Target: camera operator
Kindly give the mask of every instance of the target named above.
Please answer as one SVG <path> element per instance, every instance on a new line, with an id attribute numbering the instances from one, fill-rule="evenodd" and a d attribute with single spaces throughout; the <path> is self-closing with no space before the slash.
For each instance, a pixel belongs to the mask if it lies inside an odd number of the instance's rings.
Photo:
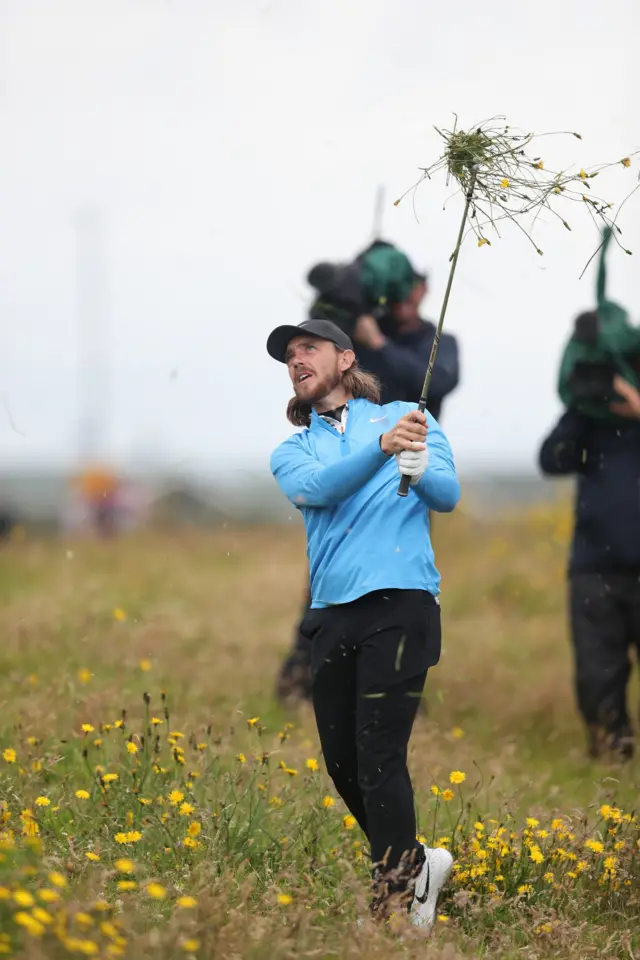
<path id="1" fill-rule="evenodd" d="M 574 531 L 568 569 L 570 622 L 577 703 L 587 731 L 589 754 L 594 759 L 609 751 L 626 760 L 634 753 L 633 732 L 627 706 L 627 691 L 631 671 L 630 650 L 633 646 L 640 658 L 640 392 L 633 384 L 605 364 L 581 365 L 580 375 L 573 379 L 574 399 L 542 445 L 539 454 L 539 466 L 546 476 L 578 476 L 574 510 Z M 581 314 L 576 326 L 597 327 L 598 315 Z M 629 361 L 640 384 L 640 358 Z M 599 403 L 604 412 L 597 415 Z"/>

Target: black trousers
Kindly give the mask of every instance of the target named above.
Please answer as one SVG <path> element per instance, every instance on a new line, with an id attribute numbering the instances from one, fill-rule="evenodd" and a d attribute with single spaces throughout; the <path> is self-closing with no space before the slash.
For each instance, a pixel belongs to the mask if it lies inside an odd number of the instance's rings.
<path id="1" fill-rule="evenodd" d="M 570 576 L 570 603 L 571 629 L 575 663 L 575 681 L 578 706 L 587 727 L 592 755 L 597 755 L 603 747 L 610 747 L 628 756 L 633 753 L 632 726 L 628 710 L 627 694 L 631 668 L 630 652 L 633 648 L 640 659 L 640 569 L 608 574 L 574 573 Z"/>
<path id="2" fill-rule="evenodd" d="M 325 763 L 336 789 L 369 840 L 374 876 L 393 871 L 402 879 L 403 868 L 416 872 L 412 864 L 423 862 L 424 852 L 417 840 L 413 789 L 407 766 L 407 747 L 428 671 L 440 659 L 441 639 L 440 604 L 426 591 L 385 590 L 372 593 L 350 603 L 316 611 L 310 617 L 313 704 Z"/>

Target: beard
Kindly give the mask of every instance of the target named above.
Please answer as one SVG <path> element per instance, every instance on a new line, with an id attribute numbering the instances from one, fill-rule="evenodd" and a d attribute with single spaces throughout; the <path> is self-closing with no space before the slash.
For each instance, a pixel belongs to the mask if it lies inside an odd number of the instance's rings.
<path id="1" fill-rule="evenodd" d="M 337 368 L 331 373 L 326 375 L 321 379 L 316 375 L 309 381 L 305 381 L 294 385 L 294 392 L 297 399 L 300 403 L 312 407 L 321 401 L 341 383 L 342 376 Z"/>

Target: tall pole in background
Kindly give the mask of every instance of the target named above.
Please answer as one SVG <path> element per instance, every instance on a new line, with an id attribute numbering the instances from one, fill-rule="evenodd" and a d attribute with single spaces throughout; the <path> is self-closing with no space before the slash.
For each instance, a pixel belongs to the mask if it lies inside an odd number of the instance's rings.
<path id="1" fill-rule="evenodd" d="M 77 392 L 78 414 L 77 453 L 81 467 L 105 458 L 108 453 L 106 448 L 110 399 L 108 368 L 108 288 L 104 239 L 104 223 L 100 210 L 91 206 L 84 206 L 76 210 L 74 218 L 76 245 L 76 310 L 77 332 Z"/>

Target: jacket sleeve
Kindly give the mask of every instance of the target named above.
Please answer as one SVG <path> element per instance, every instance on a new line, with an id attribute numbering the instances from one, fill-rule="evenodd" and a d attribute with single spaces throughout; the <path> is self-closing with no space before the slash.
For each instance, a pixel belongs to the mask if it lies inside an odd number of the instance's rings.
<path id="1" fill-rule="evenodd" d="M 419 399 L 422 390 L 433 342 L 433 336 L 425 336 L 418 350 L 389 341 L 378 352 L 381 367 L 385 367 L 395 377 L 406 383 L 408 393 L 413 393 Z M 443 398 L 455 389 L 459 381 L 459 353 L 457 339 L 450 334 L 442 334 L 430 383 L 430 393 L 439 398 Z"/>
<path id="2" fill-rule="evenodd" d="M 443 513 L 452 512 L 459 501 L 461 493 L 459 482 L 450 445 L 442 429 L 433 417 L 428 416 L 428 423 L 427 446 L 429 453 L 428 467 L 419 482 L 412 488 L 429 509 Z"/>
<path id="3" fill-rule="evenodd" d="M 334 506 L 356 493 L 390 458 L 383 452 L 377 438 L 358 451 L 348 455 L 336 462 L 326 466 L 321 465 L 317 459 L 307 452 L 295 436 L 280 445 L 273 453 L 271 459 L 271 469 L 278 485 L 290 502 L 297 507 L 314 507 L 318 508 Z"/>
<path id="4" fill-rule="evenodd" d="M 587 461 L 588 423 L 585 417 L 572 410 L 567 410 L 552 431 L 543 442 L 540 449 L 538 458 L 539 466 L 543 474 L 550 476 L 558 476 L 567 475 L 583 471 Z"/>

